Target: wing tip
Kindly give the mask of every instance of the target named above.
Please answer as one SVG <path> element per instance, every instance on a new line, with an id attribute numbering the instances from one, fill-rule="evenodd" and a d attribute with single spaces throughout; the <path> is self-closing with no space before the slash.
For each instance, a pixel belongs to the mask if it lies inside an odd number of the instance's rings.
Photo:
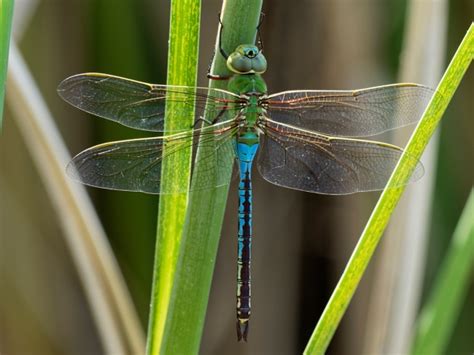
<path id="1" fill-rule="evenodd" d="M 77 169 L 75 160 L 77 156 L 67 163 L 65 170 L 67 176 L 73 180 L 77 182 L 83 183 L 81 176 L 78 169 Z"/>
<path id="2" fill-rule="evenodd" d="M 57 88 L 57 91 L 59 95 L 60 96 L 67 101 L 64 97 L 62 93 L 69 91 L 72 85 L 73 84 L 78 81 L 81 80 L 88 78 L 109 78 L 111 77 L 120 78 L 115 76 L 107 74 L 96 72 L 87 72 L 83 73 L 76 74 L 69 76 L 60 82 Z"/>

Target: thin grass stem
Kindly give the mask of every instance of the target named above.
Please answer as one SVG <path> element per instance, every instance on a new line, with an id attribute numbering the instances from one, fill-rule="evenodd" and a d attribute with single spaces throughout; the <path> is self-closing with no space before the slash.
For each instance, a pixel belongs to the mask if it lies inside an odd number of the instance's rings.
<path id="1" fill-rule="evenodd" d="M 473 58 L 474 52 L 474 24 L 469 29 L 448 67 L 422 117 L 408 143 L 406 148 L 379 199 L 352 255 L 304 351 L 304 354 L 321 354 L 325 353 L 337 327 L 349 304 L 351 299 L 378 244 L 393 212 L 405 188 L 404 185 L 408 180 L 414 169 L 414 162 L 419 159 L 434 132 Z"/>
<path id="2" fill-rule="evenodd" d="M 223 187 L 209 190 L 194 189 L 190 194 L 187 211 L 176 270 L 174 276 L 174 282 L 164 330 L 161 341 L 160 354 L 198 354 L 202 334 L 219 239 L 227 197 L 228 186 Z M 249 2 L 245 0 L 225 0 L 221 13 L 221 17 L 225 30 L 222 40 L 222 45 L 227 52 L 233 51 L 239 44 L 248 43 L 254 43 L 262 4 L 261 0 Z M 216 52 L 211 69 L 213 74 L 226 75 L 230 74 L 218 49 L 218 44 L 216 40 Z M 193 172 L 192 186 L 200 183 L 200 179 L 214 178 L 201 168 L 198 159 Z M 226 88 L 226 81 L 210 81 L 210 87 Z M 200 147 L 197 153 L 198 157 L 207 154 L 205 147 Z M 227 171 L 231 172 L 234 161 L 227 161 Z M 216 13 L 216 25 L 218 25 L 218 18 Z"/>
<path id="3" fill-rule="evenodd" d="M 171 294 L 175 275 L 178 256 L 188 200 L 188 193 L 160 195 L 157 230 L 154 271 L 147 343 L 147 354 L 161 354 L 161 348 L 167 315 L 171 300 Z M 196 85 L 197 77 L 200 19 L 200 1 L 190 0 L 172 0 L 171 5 L 167 85 L 183 85 L 192 87 Z M 191 145 L 186 149 L 182 150 L 163 160 L 161 178 L 163 190 L 188 190 L 190 182 L 192 149 Z M 166 108 L 165 131 L 173 131 L 192 127 L 194 120 L 194 108 L 187 107 L 186 104 L 168 101 Z M 174 117 L 168 113 L 178 111 L 184 113 L 179 117 Z M 167 154 L 165 146 L 163 154 Z"/>

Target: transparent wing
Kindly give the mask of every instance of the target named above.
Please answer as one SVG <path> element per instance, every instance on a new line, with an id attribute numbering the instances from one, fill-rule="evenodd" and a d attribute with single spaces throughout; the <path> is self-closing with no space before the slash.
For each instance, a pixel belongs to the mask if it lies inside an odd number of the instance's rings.
<path id="1" fill-rule="evenodd" d="M 218 129 L 207 127 L 202 130 L 201 134 L 189 132 L 159 137 L 136 139 L 105 143 L 86 149 L 73 158 L 67 167 L 67 172 L 70 177 L 86 185 L 114 190 L 136 191 L 154 194 L 180 193 L 187 192 L 176 187 L 167 186 L 165 191 L 161 183 L 161 167 L 164 158 L 170 158 L 176 153 L 193 146 L 193 154 L 199 148 L 205 148 L 206 154 L 199 154 L 197 158 L 200 165 L 200 172 L 206 174 L 207 179 L 200 179 L 200 185 L 193 186 L 193 189 L 206 189 L 221 186 L 227 184 L 230 178 L 226 162 L 235 158 L 235 150 L 233 140 L 237 128 L 231 126 L 226 126 Z M 166 146 L 165 155 L 163 155 L 163 147 Z M 174 159 L 170 159 L 171 165 Z"/>
<path id="2" fill-rule="evenodd" d="M 325 134 L 340 136 L 356 137 L 371 136 L 399 127 L 413 123 L 419 120 L 434 91 L 427 87 L 415 84 L 395 84 L 351 91 L 288 91 L 270 95 L 266 101 L 268 115 L 274 121 Z"/>
<path id="3" fill-rule="evenodd" d="M 155 85 L 123 78 L 106 74 L 94 73 L 87 73 L 72 76 L 64 80 L 58 87 L 58 94 L 68 103 L 86 112 L 117 122 L 126 126 L 141 130 L 163 132 L 164 126 L 165 102 L 181 104 L 179 105 L 170 105 L 169 114 L 176 118 L 189 116 L 189 109 L 195 107 L 195 120 L 206 118 L 218 122 L 222 122 L 234 117 L 244 104 L 243 100 L 233 93 L 223 90 L 208 88 L 198 88 L 179 86 Z"/>
<path id="4" fill-rule="evenodd" d="M 402 153 L 402 149 L 398 147 L 384 143 L 354 139 L 335 138 L 308 132 L 267 120 L 261 123 L 261 128 L 264 132 L 257 165 L 260 173 L 267 181 L 280 186 L 314 193 L 339 195 L 365 191 L 380 190 L 384 188 Z M 423 168 L 420 162 L 416 162 L 416 167 L 408 183 L 419 179 L 423 174 Z"/>

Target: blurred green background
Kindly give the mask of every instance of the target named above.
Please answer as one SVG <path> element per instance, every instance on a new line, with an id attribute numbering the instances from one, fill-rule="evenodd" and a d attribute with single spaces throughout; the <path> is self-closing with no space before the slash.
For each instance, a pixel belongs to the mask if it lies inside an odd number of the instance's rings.
<path id="1" fill-rule="evenodd" d="M 349 257 L 375 203 L 378 192 L 339 197 L 313 195 L 277 188 L 256 177 L 254 185 L 254 239 L 253 314 L 249 344 L 236 344 L 234 332 L 237 186 L 231 186 L 201 350 L 203 354 L 295 354 L 301 352 Z M 0 147 L 0 354 L 102 354 L 103 350 L 78 277 L 65 244 L 60 223 L 7 105 Z M 169 16 L 169 0 L 16 0 L 16 11 L 32 10 L 29 22 L 19 41 L 19 46 L 72 154 L 99 142 L 136 137 L 141 133 L 84 114 L 62 102 L 56 93 L 57 84 L 69 75 L 89 71 L 102 72 L 155 83 L 165 83 Z M 407 1 L 389 0 L 338 1 L 318 0 L 292 2 L 281 0 L 264 2 L 265 20 L 262 31 L 269 68 L 265 76 L 270 92 L 292 89 L 349 89 L 380 85 L 397 81 L 407 8 Z M 431 200 L 429 235 L 422 299 L 426 298 L 473 183 L 474 79 L 471 68 L 450 105 L 442 123 L 434 191 Z M 89 189 L 130 291 L 142 324 L 146 330 L 151 283 L 158 198 L 142 194 Z M 384 285 L 376 284 L 374 276 L 378 263 L 372 262 L 329 349 L 330 354 L 361 354 L 370 340 L 367 325 L 371 294 Z M 220 0 L 203 1 L 202 10 L 199 85 L 207 86 L 206 72 L 215 41 Z M 474 284 L 471 279 L 469 292 L 448 348 L 450 354 L 472 353 L 474 349 Z M 450 1 L 445 67 L 473 19 L 474 3 L 468 0 Z"/>

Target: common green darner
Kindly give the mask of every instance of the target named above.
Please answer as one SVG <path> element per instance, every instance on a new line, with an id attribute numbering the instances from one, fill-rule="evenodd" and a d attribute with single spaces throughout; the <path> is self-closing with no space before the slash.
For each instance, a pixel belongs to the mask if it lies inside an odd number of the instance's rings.
<path id="1" fill-rule="evenodd" d="M 87 185 L 114 190 L 136 191 L 155 194 L 180 193 L 167 185 L 160 185 L 162 160 L 185 148 L 200 149 L 206 154 L 197 154 L 195 161 L 210 178 L 200 180 L 194 189 L 208 189 L 227 184 L 230 178 L 225 162 L 237 160 L 240 172 L 238 220 L 237 334 L 239 340 L 246 340 L 250 314 L 250 266 L 252 227 L 252 164 L 258 151 L 257 168 L 264 179 L 279 186 L 315 193 L 336 195 L 383 189 L 402 152 L 401 148 L 389 144 L 355 138 L 374 135 L 415 122 L 420 118 L 422 108 L 432 95 L 432 89 L 416 84 L 397 84 L 352 91 L 295 90 L 268 95 L 266 85 L 261 75 L 268 67 L 261 49 L 253 45 L 240 45 L 229 55 L 220 49 L 233 76 L 229 79 L 228 90 L 207 88 L 149 84 L 105 74 L 91 73 L 75 75 L 64 80 L 58 87 L 59 96 L 74 106 L 95 115 L 141 130 L 163 132 L 165 111 L 177 119 L 189 112 L 182 107 L 195 107 L 195 122 L 208 122 L 203 126 L 156 137 L 104 143 L 85 150 L 73 158 L 67 169 L 72 177 Z M 409 181 L 419 180 L 423 173 L 422 165 L 414 160 L 416 167 Z"/>

